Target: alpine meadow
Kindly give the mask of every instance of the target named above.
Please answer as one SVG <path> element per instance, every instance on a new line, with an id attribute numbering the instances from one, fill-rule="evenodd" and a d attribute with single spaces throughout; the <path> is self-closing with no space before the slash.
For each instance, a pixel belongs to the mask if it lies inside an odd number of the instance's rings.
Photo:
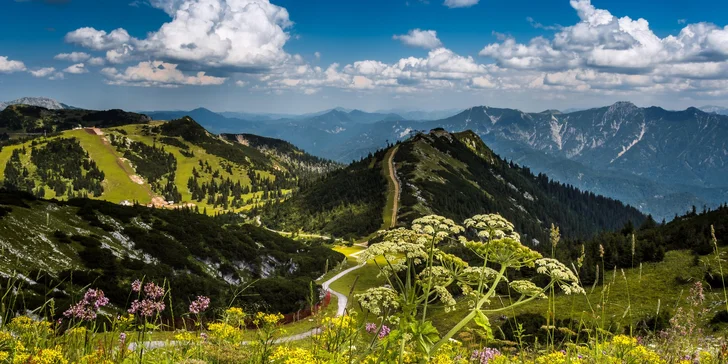
<path id="1" fill-rule="evenodd" d="M 709 0 L 642 2 L 622 0 L 347 0 L 6 0 L 0 10 L 0 140 L 0 364 L 361 364 L 728 364 L 728 81 L 728 3 Z"/>

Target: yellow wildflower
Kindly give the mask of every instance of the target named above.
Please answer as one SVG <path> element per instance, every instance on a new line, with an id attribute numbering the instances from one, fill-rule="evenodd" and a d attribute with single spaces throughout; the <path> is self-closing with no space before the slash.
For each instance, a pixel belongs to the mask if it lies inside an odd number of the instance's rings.
<path id="1" fill-rule="evenodd" d="M 637 339 L 624 335 L 616 335 L 612 340 L 612 344 L 613 344 L 617 346 L 625 346 L 629 347 L 638 345 L 637 344 Z"/>
<path id="2" fill-rule="evenodd" d="M 212 338 L 237 343 L 242 341 L 242 333 L 239 329 L 228 324 L 222 323 L 211 323 L 208 327 Z"/>
<path id="3" fill-rule="evenodd" d="M 272 363 L 293 364 L 311 364 L 322 363 L 322 361 L 314 357 L 314 355 L 308 350 L 301 348 L 294 348 L 282 346 L 278 346 L 269 358 Z"/>
<path id="4" fill-rule="evenodd" d="M 4 351 L 0 351 L 0 362 L 4 362 L 5 361 L 9 358 L 10 354 L 8 352 Z"/>
<path id="5" fill-rule="evenodd" d="M 37 354 L 30 358 L 29 364 L 68 364 L 69 362 L 64 357 L 60 346 L 56 346 L 55 348 L 51 349 L 44 349 L 40 350 Z"/>
<path id="6" fill-rule="evenodd" d="M 223 315 L 223 320 L 224 322 L 234 326 L 241 327 L 245 326 L 245 322 L 246 314 L 241 308 L 237 307 L 231 307 L 226 310 Z"/>
<path id="7" fill-rule="evenodd" d="M 183 331 L 179 333 L 178 333 L 174 336 L 175 340 L 180 341 L 186 342 L 190 342 L 194 341 L 198 339 L 198 335 L 196 335 L 196 333 L 188 331 Z"/>
<path id="8" fill-rule="evenodd" d="M 285 317 L 280 313 L 274 314 L 266 314 L 262 312 L 258 312 L 254 318 L 253 322 L 256 326 L 267 325 L 275 325 Z"/>
<path id="9" fill-rule="evenodd" d="M 66 331 L 66 335 L 71 336 L 83 336 L 85 335 L 87 330 L 86 329 L 85 327 L 75 327 L 77 328 L 73 328 Z"/>

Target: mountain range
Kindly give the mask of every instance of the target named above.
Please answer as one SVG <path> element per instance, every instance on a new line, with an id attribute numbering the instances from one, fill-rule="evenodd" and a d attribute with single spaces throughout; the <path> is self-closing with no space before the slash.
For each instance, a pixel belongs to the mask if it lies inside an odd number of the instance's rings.
<path id="1" fill-rule="evenodd" d="M 202 108 L 186 111 L 159 111 L 145 112 L 154 119 L 171 120 L 188 115 L 212 132 L 233 134 L 244 133 L 285 140 L 314 155 L 346 163 L 363 157 L 389 143 L 407 138 L 417 131 L 425 131 L 440 127 L 453 131 L 473 130 L 499 155 L 563 183 L 621 200 L 659 218 L 669 219 L 695 206 L 716 206 L 728 200 L 728 172 L 725 140 L 728 116 L 721 115 L 719 107 L 690 108 L 682 111 L 672 111 L 656 107 L 640 108 L 626 101 L 605 107 L 567 112 L 552 110 L 532 112 L 483 106 L 470 108 L 448 117 L 435 120 L 416 120 L 403 117 L 416 115 L 396 110 L 389 110 L 375 113 L 339 108 L 303 115 L 268 115 L 260 118 L 254 114 L 218 113 Z"/>
<path id="2" fill-rule="evenodd" d="M 714 207 L 728 200 L 728 148 L 725 141 L 728 134 L 728 116 L 720 115 L 719 109 L 706 107 L 707 112 L 696 108 L 674 111 L 656 107 L 640 108 L 629 102 L 620 102 L 610 106 L 569 112 L 550 110 L 534 113 L 483 106 L 473 107 L 446 118 L 435 120 L 409 120 L 390 114 L 374 114 L 365 121 L 352 115 L 353 111 L 333 110 L 306 118 L 251 122 L 240 119 L 209 117 L 211 130 L 246 132 L 287 140 L 313 154 L 343 162 L 359 159 L 391 142 L 408 138 L 413 132 L 442 127 L 450 131 L 473 130 L 500 156 L 529 167 L 536 173 L 544 173 L 558 181 L 624 201 L 658 218 L 669 219 L 696 206 Z M 374 115 L 385 119 L 371 124 Z M 207 125 L 203 114 L 196 119 Z"/>

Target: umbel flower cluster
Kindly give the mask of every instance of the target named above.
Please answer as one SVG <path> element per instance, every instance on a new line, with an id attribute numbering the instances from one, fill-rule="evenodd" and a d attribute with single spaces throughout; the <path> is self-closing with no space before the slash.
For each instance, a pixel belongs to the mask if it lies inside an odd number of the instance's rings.
<path id="1" fill-rule="evenodd" d="M 513 224 L 497 214 L 475 215 L 464 221 L 463 226 L 456 224 L 453 220 L 433 215 L 414 220 L 410 229 L 402 228 L 380 232 L 378 237 L 365 252 L 359 255 L 360 262 L 374 261 L 379 268 L 381 277 L 387 278 L 388 286 L 372 288 L 356 296 L 360 305 L 372 314 L 400 326 L 392 331 L 395 337 L 408 338 L 425 341 L 418 343 L 432 355 L 472 320 L 486 332 L 491 332 L 487 314 L 504 308 L 489 310 L 488 306 L 496 293 L 496 287 L 502 282 L 521 296 L 508 307 L 513 308 L 535 299 L 546 298 L 545 292 L 557 286 L 566 294 L 584 294 L 575 273 L 557 260 L 543 257 L 537 252 L 522 244 Z M 448 311 L 454 310 L 457 304 L 449 288 L 455 284 L 471 299 L 470 309 L 450 332 L 441 337 L 427 319 L 427 307 L 437 302 Z M 549 283 L 542 287 L 528 280 L 519 280 L 508 283 L 507 274 L 508 269 L 519 269 L 523 267 L 536 268 L 536 272 L 549 278 Z M 466 248 L 480 258 L 480 263 L 472 266 L 453 254 L 448 253 L 446 247 L 453 247 L 459 245 Z M 427 338 L 422 337 L 423 332 L 428 332 Z"/>

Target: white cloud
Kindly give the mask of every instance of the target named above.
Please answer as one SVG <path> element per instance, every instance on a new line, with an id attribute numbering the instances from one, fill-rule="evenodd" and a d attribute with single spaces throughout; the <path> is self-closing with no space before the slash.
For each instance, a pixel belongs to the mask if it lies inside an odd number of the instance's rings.
<path id="1" fill-rule="evenodd" d="M 82 52 L 74 52 L 70 53 L 62 53 L 55 56 L 54 59 L 59 60 L 73 62 L 73 63 L 82 62 L 87 60 L 91 57 L 89 54 Z"/>
<path id="2" fill-rule="evenodd" d="M 686 24 L 687 22 L 687 20 L 685 19 L 678 19 L 677 22 L 679 24 Z"/>
<path id="3" fill-rule="evenodd" d="M 392 39 L 399 40 L 404 44 L 413 47 L 417 47 L 421 48 L 430 49 L 438 48 L 442 46 L 442 42 L 437 38 L 437 32 L 433 30 L 429 30 L 413 29 L 408 32 L 408 34 L 402 35 L 394 35 Z"/>
<path id="4" fill-rule="evenodd" d="M 161 9 L 171 16 L 172 20 L 164 24 L 157 30 L 149 33 L 145 39 L 132 38 L 124 29 L 117 29 L 108 34 L 104 31 L 91 28 L 81 28 L 66 35 L 66 41 L 96 50 L 107 50 L 107 60 L 112 63 L 127 62 L 136 54 L 141 58 L 154 58 L 201 67 L 212 67 L 225 69 L 242 70 L 249 72 L 265 70 L 279 66 L 293 57 L 284 51 L 283 47 L 290 35 L 284 30 L 292 25 L 286 9 L 272 4 L 267 0 L 151 0 L 150 4 L 154 7 Z"/>
<path id="5" fill-rule="evenodd" d="M 69 68 L 64 69 L 63 72 L 73 74 L 80 74 L 87 73 L 88 71 L 83 63 L 79 63 L 68 67 Z"/>
<path id="6" fill-rule="evenodd" d="M 479 0 L 445 0 L 443 4 L 444 5 L 450 8 L 455 8 L 470 7 L 475 5 L 479 3 Z"/>
<path id="7" fill-rule="evenodd" d="M 319 52 L 315 52 L 314 55 L 317 60 L 320 60 L 321 56 L 321 53 Z"/>
<path id="8" fill-rule="evenodd" d="M 87 63 L 91 66 L 102 66 L 104 65 L 106 61 L 101 57 L 92 57 L 94 58 L 90 58 Z"/>
<path id="9" fill-rule="evenodd" d="M 60 72 L 58 72 L 53 75 L 54 76 L 49 77 L 50 80 L 61 80 L 65 78 L 65 77 L 64 73 Z"/>
<path id="10" fill-rule="evenodd" d="M 571 5 L 577 12 L 581 21 L 572 26 L 564 27 L 550 40 L 543 37 L 532 38 L 528 43 L 518 43 L 512 38 L 508 38 L 498 43 L 489 44 L 481 50 L 480 55 L 492 58 L 502 67 L 548 71 L 587 68 L 613 73 L 651 73 L 658 65 L 685 62 L 691 60 L 728 60 L 728 28 L 721 29 L 712 24 L 702 23 L 688 25 L 676 36 L 659 37 L 650 29 L 648 21 L 644 19 L 634 20 L 626 16 L 621 18 L 614 17 L 609 11 L 595 8 L 589 0 L 570 0 Z"/>
<path id="11" fill-rule="evenodd" d="M 8 57 L 4 56 L 0 56 L 0 73 L 10 73 L 22 71 L 26 71 L 26 65 L 22 62 L 8 59 Z"/>
<path id="12" fill-rule="evenodd" d="M 240 80 L 238 80 L 235 82 L 236 86 L 241 87 L 243 87 L 247 85 L 248 83 L 244 81 Z"/>
<path id="13" fill-rule="evenodd" d="M 68 33 L 65 37 L 66 42 L 79 45 L 94 50 L 107 50 L 119 47 L 132 41 L 132 39 L 126 30 L 120 28 L 114 30 L 107 34 L 107 32 L 102 30 L 98 30 L 88 27 L 84 27 Z"/>
<path id="14" fill-rule="evenodd" d="M 46 77 L 54 73 L 55 72 L 55 68 L 51 67 L 45 67 L 47 68 L 42 68 L 35 70 L 30 70 L 29 72 L 32 76 L 41 78 L 42 77 Z"/>
<path id="15" fill-rule="evenodd" d="M 201 86 L 210 85 L 219 85 L 224 83 L 227 78 L 209 76 L 204 72 L 198 72 L 193 76 L 186 75 L 181 71 L 177 69 L 177 65 L 158 61 L 150 61 L 146 62 L 141 62 L 134 66 L 127 67 L 123 72 L 119 72 L 116 68 L 105 68 L 100 72 L 107 77 L 108 84 L 130 86 L 155 87 L 176 87 L 182 85 L 197 85 Z"/>

